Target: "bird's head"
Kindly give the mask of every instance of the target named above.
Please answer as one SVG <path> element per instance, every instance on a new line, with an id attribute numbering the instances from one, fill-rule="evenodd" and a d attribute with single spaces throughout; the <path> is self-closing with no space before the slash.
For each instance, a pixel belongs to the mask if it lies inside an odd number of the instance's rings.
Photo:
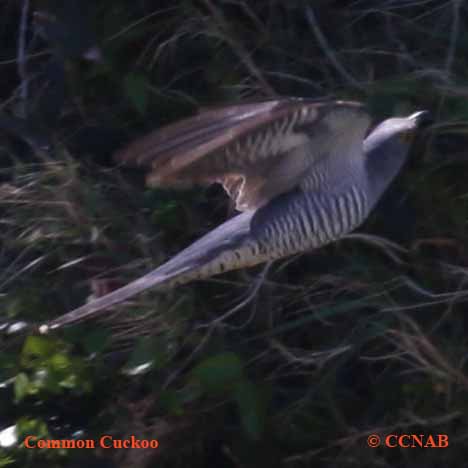
<path id="1" fill-rule="evenodd" d="M 375 127 L 369 134 L 364 141 L 364 149 L 365 161 L 368 177 L 373 190 L 380 194 L 398 172 L 405 161 L 418 130 L 432 121 L 429 111 L 418 111 L 406 117 L 391 118 L 384 121 Z"/>
<path id="2" fill-rule="evenodd" d="M 375 148 L 381 148 L 388 143 L 391 146 L 400 144 L 408 148 L 413 141 L 418 129 L 432 122 L 432 119 L 429 111 L 422 110 L 414 113 L 406 117 L 391 118 L 384 121 L 374 128 L 365 140 L 365 149 L 366 153 L 371 151 Z"/>

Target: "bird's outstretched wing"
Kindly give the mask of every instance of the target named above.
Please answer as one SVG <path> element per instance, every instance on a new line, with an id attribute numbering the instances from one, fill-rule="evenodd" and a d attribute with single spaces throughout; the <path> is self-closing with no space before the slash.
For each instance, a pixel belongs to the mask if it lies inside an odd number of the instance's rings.
<path id="1" fill-rule="evenodd" d="M 250 266 L 287 253 L 282 250 L 268 250 L 268 241 L 272 247 L 276 240 L 272 234 L 279 224 L 292 227 L 295 223 L 292 207 L 302 201 L 305 192 L 322 194 L 317 189 L 323 174 L 327 169 L 326 160 L 321 175 L 310 171 L 318 162 L 330 157 L 362 157 L 363 140 L 370 120 L 360 103 L 340 101 L 313 101 L 301 99 L 282 99 L 267 102 L 234 106 L 204 112 L 197 116 L 156 131 L 128 146 L 116 155 L 118 162 L 151 167 L 149 182 L 155 185 L 171 186 L 221 182 L 236 201 L 237 207 L 247 211 L 231 219 L 203 237 L 158 268 L 125 286 L 78 308 L 49 323 L 43 330 L 61 326 L 88 318 L 149 288 L 156 286 L 168 287 L 195 279 L 206 278 L 224 271 Z M 316 246 L 331 241 L 333 236 L 317 238 Z M 260 237 L 268 237 L 267 244 L 259 242 Z M 313 237 L 317 235 L 309 222 L 312 230 L 308 233 Z M 320 216 L 326 212 L 321 207 Z M 302 237 L 306 234 L 303 224 Z"/>
<path id="2" fill-rule="evenodd" d="M 297 186 L 309 169 L 320 157 L 341 149 L 352 143 L 360 146 L 369 124 L 369 118 L 362 104 L 356 102 L 283 98 L 276 100 L 230 106 L 206 111 L 195 116 L 157 130 L 131 144 L 117 153 L 115 157 L 119 163 L 151 168 L 146 181 L 152 186 L 184 188 L 199 184 L 221 183 L 234 201 L 239 211 L 258 208 L 274 197 Z M 351 141 L 344 142 L 342 136 L 350 136 Z"/>

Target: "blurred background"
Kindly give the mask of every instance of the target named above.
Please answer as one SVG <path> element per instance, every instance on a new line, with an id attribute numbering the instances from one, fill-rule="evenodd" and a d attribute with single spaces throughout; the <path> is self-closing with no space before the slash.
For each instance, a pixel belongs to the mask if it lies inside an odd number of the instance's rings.
<path id="1" fill-rule="evenodd" d="M 468 227 L 468 4 L 459 0 L 288 0 L 132 0 L 2 0 L 0 6 L 0 466 L 193 467 L 416 467 L 462 466 L 468 454 L 468 377 L 467 373 Z M 163 294 L 149 291 L 109 312 L 104 318 L 42 336 L 29 332 L 25 325 L 50 320 L 149 271 L 235 212 L 219 187 L 181 192 L 146 189 L 142 172 L 115 167 L 112 152 L 140 135 L 210 106 L 279 96 L 334 97 L 365 102 L 376 122 L 427 108 L 436 122 L 420 134 L 404 169 L 359 232 L 333 245 L 263 267 L 230 273 Z M 28 434 L 44 439 L 94 439 L 106 434 L 116 438 L 158 439 L 158 449 L 26 449 L 21 444 Z M 370 434 L 448 435 L 448 449 L 369 447 L 367 441 Z"/>

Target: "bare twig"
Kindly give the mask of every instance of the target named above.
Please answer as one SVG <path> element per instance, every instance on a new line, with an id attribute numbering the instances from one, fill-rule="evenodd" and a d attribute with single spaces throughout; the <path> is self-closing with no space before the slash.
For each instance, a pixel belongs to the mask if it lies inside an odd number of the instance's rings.
<path id="1" fill-rule="evenodd" d="M 349 239 L 360 240 L 365 242 L 376 247 L 381 248 L 383 252 L 391 259 L 396 263 L 401 264 L 405 262 L 400 258 L 393 252 L 395 251 L 402 254 L 407 253 L 407 249 L 406 249 L 391 241 L 382 237 L 360 233 L 352 233 L 344 236 L 345 239 Z"/>
<path id="2" fill-rule="evenodd" d="M 234 314 L 238 311 L 243 308 L 251 302 L 256 296 L 260 288 L 264 283 L 270 268 L 274 261 L 271 261 L 266 263 L 261 273 L 258 278 L 255 282 L 249 293 L 246 298 L 221 316 L 207 323 L 199 325 L 199 326 L 195 328 L 203 328 L 215 326 Z"/>
<path id="3" fill-rule="evenodd" d="M 453 0 L 452 4 L 453 14 L 453 19 L 451 31 L 450 36 L 450 41 L 445 63 L 445 70 L 447 75 L 449 76 L 451 72 L 452 67 L 456 49 L 456 45 L 459 33 L 460 10 L 461 4 L 461 0 Z"/>
<path id="4" fill-rule="evenodd" d="M 17 55 L 18 73 L 21 82 L 20 89 L 20 96 L 22 103 L 22 117 L 25 117 L 27 113 L 28 85 L 26 65 L 27 60 L 25 51 L 26 47 L 27 20 L 29 11 L 29 0 L 24 0 L 23 3 L 19 28 L 18 47 Z"/>
<path id="5" fill-rule="evenodd" d="M 135 21 L 124 27 L 110 37 L 106 38 L 106 42 L 113 41 L 128 33 L 130 31 L 143 23 L 152 19 L 156 16 L 166 14 L 170 12 L 175 11 L 180 7 L 176 6 L 173 6 L 163 9 L 155 10 L 155 11 Z"/>
<path id="6" fill-rule="evenodd" d="M 275 96 L 276 92 L 266 80 L 262 73 L 256 65 L 249 54 L 245 49 L 243 45 L 230 34 L 226 34 L 227 30 L 228 30 L 227 23 L 221 11 L 209 0 L 203 0 L 203 1 L 223 33 L 223 37 L 246 68 L 258 81 L 261 85 L 266 93 L 271 96 Z"/>
<path id="7" fill-rule="evenodd" d="M 307 19 L 317 40 L 317 41 L 330 62 L 345 81 L 355 88 L 363 91 L 363 86 L 353 77 L 346 70 L 337 59 L 335 54 L 328 43 L 319 26 L 312 8 L 308 6 L 305 10 Z"/>

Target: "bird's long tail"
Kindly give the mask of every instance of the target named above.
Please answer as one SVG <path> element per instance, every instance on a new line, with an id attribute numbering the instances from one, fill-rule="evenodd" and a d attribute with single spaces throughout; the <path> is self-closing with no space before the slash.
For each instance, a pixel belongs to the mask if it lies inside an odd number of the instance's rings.
<path id="1" fill-rule="evenodd" d="M 242 266 L 249 266 L 261 262 L 263 258 L 252 256 L 250 260 L 245 258 L 254 247 L 254 241 L 250 234 L 250 222 L 254 212 L 245 212 L 229 220 L 194 243 L 170 260 L 154 270 L 125 286 L 92 301 L 40 327 L 40 332 L 45 333 L 49 330 L 97 316 L 108 308 L 121 302 L 149 288 L 158 287 L 165 289 L 196 279 L 206 278 Z"/>

